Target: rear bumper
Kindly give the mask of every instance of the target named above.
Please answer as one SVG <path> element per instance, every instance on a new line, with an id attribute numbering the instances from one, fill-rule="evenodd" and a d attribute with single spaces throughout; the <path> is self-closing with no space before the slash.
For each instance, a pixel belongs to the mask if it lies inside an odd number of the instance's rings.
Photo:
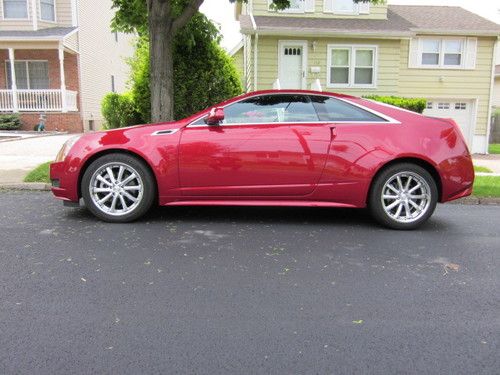
<path id="1" fill-rule="evenodd" d="M 75 173 L 70 173 L 65 162 L 55 162 L 50 165 L 50 177 L 52 185 L 51 190 L 55 197 L 62 200 L 72 202 L 77 202 L 79 201 L 77 185 L 77 176 L 75 180 Z"/>
<path id="2" fill-rule="evenodd" d="M 442 181 L 442 192 L 441 201 L 442 203 L 458 199 L 471 195 L 473 190 L 474 176 L 475 177 L 472 160 L 469 154 L 445 160 L 440 166 Z"/>

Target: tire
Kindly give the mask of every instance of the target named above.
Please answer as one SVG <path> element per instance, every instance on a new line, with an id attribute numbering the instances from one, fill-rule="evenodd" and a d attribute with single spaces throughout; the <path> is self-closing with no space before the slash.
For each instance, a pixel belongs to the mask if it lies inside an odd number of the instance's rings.
<path id="1" fill-rule="evenodd" d="M 151 207 L 155 200 L 156 194 L 156 186 L 154 176 L 148 167 L 139 159 L 130 155 L 118 153 L 112 153 L 100 157 L 91 163 L 85 171 L 81 181 L 81 192 L 87 209 L 100 219 L 108 222 L 121 223 L 134 221 L 144 215 Z"/>
<path id="2" fill-rule="evenodd" d="M 380 172 L 373 181 L 370 191 L 368 204 L 372 215 L 377 222 L 389 228 L 401 230 L 411 230 L 417 228 L 429 219 L 435 209 L 438 198 L 438 189 L 435 181 L 428 171 L 417 165 L 410 163 L 400 163 L 388 167 Z"/>

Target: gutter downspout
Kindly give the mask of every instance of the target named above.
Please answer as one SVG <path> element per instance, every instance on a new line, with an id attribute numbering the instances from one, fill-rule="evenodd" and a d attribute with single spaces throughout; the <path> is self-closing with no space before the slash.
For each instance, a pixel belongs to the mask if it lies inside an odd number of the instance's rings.
<path id="1" fill-rule="evenodd" d="M 491 79 L 489 96 L 488 115 L 487 119 L 486 138 L 486 147 L 485 154 L 488 154 L 490 134 L 491 132 L 491 120 L 492 114 L 493 96 L 493 92 L 495 77 L 495 72 L 496 52 L 498 47 L 498 43 L 500 43 L 498 36 L 495 42 L 493 50 L 492 62 Z"/>
<path id="2" fill-rule="evenodd" d="M 258 37 L 257 28 L 253 14 L 251 12 L 250 16 L 252 24 L 253 29 L 255 33 L 254 40 L 254 69 L 253 67 L 254 73 L 254 78 L 253 91 L 257 91 L 257 82 L 258 76 L 257 72 L 258 66 L 258 57 L 257 59 L 258 53 Z"/>

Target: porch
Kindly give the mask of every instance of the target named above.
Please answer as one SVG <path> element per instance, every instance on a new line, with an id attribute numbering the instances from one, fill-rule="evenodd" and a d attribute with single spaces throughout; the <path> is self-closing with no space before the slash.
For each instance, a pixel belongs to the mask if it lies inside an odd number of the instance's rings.
<path id="1" fill-rule="evenodd" d="M 77 100 L 77 91 L 58 89 L 20 89 L 16 90 L 10 89 L 0 89 L 0 112 L 69 112 L 78 111 Z"/>
<path id="2" fill-rule="evenodd" d="M 74 35 L 74 29 L 67 29 L 56 28 L 48 30 L 40 30 L 36 32 L 24 32 L 22 37 L 0 34 L 0 112 L 40 112 L 63 113 L 79 111 L 78 95 L 79 89 L 78 64 L 78 53 L 74 46 L 68 42 L 68 36 Z M 38 34 L 47 33 L 55 33 L 49 37 Z"/>

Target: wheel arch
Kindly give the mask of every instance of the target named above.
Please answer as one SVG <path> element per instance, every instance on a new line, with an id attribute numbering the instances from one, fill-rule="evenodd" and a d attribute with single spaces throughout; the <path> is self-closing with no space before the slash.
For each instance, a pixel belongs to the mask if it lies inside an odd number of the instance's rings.
<path id="1" fill-rule="evenodd" d="M 151 173 L 154 178 L 155 190 L 158 195 L 158 183 L 156 175 L 148 160 L 141 155 L 135 152 L 129 150 L 121 149 L 105 149 L 107 150 L 102 150 L 90 156 L 84 163 L 82 167 L 79 172 L 77 185 L 78 191 L 78 197 L 80 198 L 82 197 L 81 186 L 82 179 L 85 172 L 92 162 L 103 156 L 110 154 L 124 154 L 132 156 L 144 163 L 145 166 L 149 169 Z"/>
<path id="2" fill-rule="evenodd" d="M 438 202 L 441 202 L 442 198 L 442 182 L 441 177 L 436 167 L 429 162 L 423 159 L 416 157 L 401 157 L 389 161 L 381 165 L 373 176 L 370 182 L 370 186 L 368 190 L 365 202 L 368 204 L 369 199 L 371 191 L 373 187 L 374 182 L 379 175 L 386 169 L 394 165 L 404 163 L 411 163 L 419 166 L 425 169 L 432 177 L 436 184 L 438 191 Z"/>

